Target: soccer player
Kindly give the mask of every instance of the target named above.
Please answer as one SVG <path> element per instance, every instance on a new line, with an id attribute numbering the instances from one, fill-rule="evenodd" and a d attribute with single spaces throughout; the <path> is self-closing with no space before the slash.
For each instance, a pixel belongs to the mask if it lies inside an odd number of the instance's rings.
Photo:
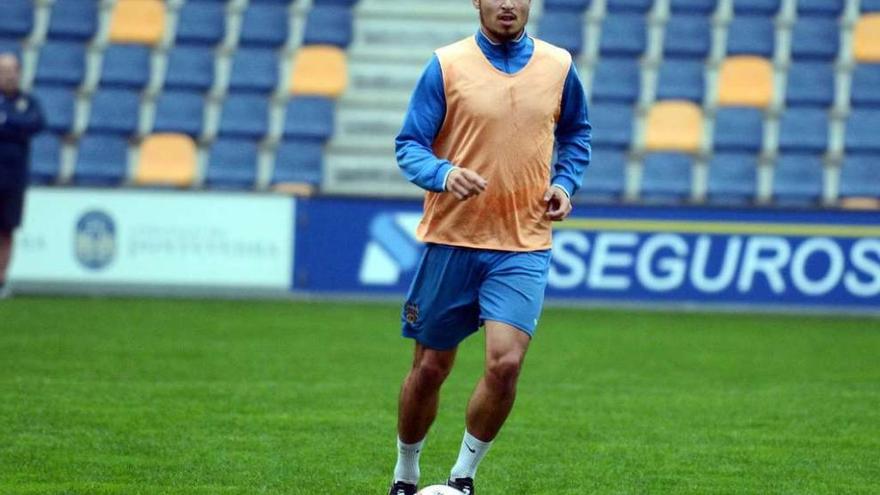
<path id="1" fill-rule="evenodd" d="M 8 296 L 8 289 L 5 285 L 7 268 L 10 260 L 14 230 L 18 227 L 21 221 L 24 196 L 27 180 L 30 138 L 44 127 L 44 118 L 39 105 L 33 97 L 21 92 L 19 84 L 20 74 L 18 58 L 14 53 L 0 53 L 0 298 Z"/>
<path id="2" fill-rule="evenodd" d="M 419 481 L 419 454 L 437 411 L 440 387 L 452 368 L 459 343 L 485 325 L 485 369 L 467 406 L 466 429 L 457 460 L 446 483 L 469 495 L 473 495 L 475 472 L 513 407 L 518 375 L 541 312 L 550 260 L 551 222 L 564 220 L 571 211 L 570 197 L 577 191 L 590 158 L 590 135 L 585 94 L 569 53 L 525 34 L 531 0 L 472 0 L 481 18 L 477 34 L 437 50 L 418 81 L 396 145 L 398 163 L 407 179 L 427 190 L 418 236 L 428 244 L 402 311 L 403 335 L 415 340 L 414 362 L 400 392 L 398 418 L 398 457 L 389 495 L 414 495 Z"/>

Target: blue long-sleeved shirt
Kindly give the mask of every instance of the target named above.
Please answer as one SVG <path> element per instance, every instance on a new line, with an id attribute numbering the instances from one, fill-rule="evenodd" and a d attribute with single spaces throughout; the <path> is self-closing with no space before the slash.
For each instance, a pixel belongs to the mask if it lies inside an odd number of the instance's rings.
<path id="1" fill-rule="evenodd" d="M 44 117 L 40 106 L 36 99 L 29 95 L 21 93 L 13 95 L 5 95 L 0 92 L 0 189 L 19 189 L 25 187 L 27 180 L 27 175 L 31 137 L 42 129 L 45 124 Z"/>
<path id="2" fill-rule="evenodd" d="M 425 189 L 435 192 L 444 192 L 446 178 L 455 165 L 434 155 L 432 145 L 442 126 L 446 113 L 446 103 L 442 72 L 438 58 L 434 55 L 421 75 L 412 96 L 402 129 L 395 141 L 398 163 L 406 179 Z M 581 186 L 583 174 L 590 161 L 590 146 L 591 126 L 588 119 L 587 99 L 573 62 L 563 88 L 560 116 L 555 131 L 557 150 L 551 184 L 560 187 L 570 196 L 574 195 Z M 526 66 L 534 52 L 534 41 L 524 33 L 518 40 L 495 45 L 480 30 L 475 36 L 478 45 L 485 56 L 498 69 L 509 74 L 516 73 Z"/>

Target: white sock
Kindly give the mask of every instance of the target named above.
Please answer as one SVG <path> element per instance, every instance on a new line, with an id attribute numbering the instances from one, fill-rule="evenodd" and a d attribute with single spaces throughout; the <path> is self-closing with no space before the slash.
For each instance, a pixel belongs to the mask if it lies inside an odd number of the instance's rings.
<path id="1" fill-rule="evenodd" d="M 479 464 L 488 451 L 493 442 L 483 442 L 465 431 L 458 458 L 451 471 L 451 479 L 465 478 L 474 478 Z"/>
<path id="2" fill-rule="evenodd" d="M 394 482 L 400 481 L 416 485 L 420 479 L 419 458 L 424 443 L 424 439 L 416 443 L 410 444 L 403 443 L 398 436 L 397 443 L 398 455 L 394 473 Z"/>

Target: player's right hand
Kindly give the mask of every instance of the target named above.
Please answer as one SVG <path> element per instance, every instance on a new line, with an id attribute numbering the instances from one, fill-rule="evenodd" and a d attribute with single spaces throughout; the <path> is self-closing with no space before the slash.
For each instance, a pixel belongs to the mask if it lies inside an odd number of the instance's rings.
<path id="1" fill-rule="evenodd" d="M 480 194 L 486 189 L 488 183 L 485 179 L 475 172 L 467 169 L 456 167 L 449 173 L 446 183 L 446 191 L 452 193 L 456 199 L 463 201 Z"/>

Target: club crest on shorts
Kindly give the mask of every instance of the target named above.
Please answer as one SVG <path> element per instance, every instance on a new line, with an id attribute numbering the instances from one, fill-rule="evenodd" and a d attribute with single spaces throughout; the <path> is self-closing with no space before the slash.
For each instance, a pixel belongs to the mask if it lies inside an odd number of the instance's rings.
<path id="1" fill-rule="evenodd" d="M 409 302 L 405 306 L 405 318 L 408 323 L 413 324 L 418 320 L 419 316 L 419 308 L 417 304 Z"/>

